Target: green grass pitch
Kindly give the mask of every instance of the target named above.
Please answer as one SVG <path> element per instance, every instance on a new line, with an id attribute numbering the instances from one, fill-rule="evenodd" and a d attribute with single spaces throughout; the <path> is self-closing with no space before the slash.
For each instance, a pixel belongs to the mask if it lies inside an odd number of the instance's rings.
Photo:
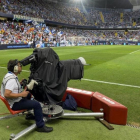
<path id="1" fill-rule="evenodd" d="M 122 46 L 114 45 L 104 46 L 100 45 L 98 46 L 93 46 L 71 47 L 61 47 L 53 48 L 59 56 L 60 60 L 76 59 L 81 56 L 86 59 L 87 63 L 92 64 L 89 66 L 85 66 L 84 73 L 84 78 L 83 80 L 71 80 L 68 84 L 69 87 L 77 88 L 92 91 L 97 91 L 103 94 L 124 105 L 128 108 L 128 112 L 127 123 L 140 127 L 140 46 Z M 111 131 L 106 128 L 94 118 L 88 117 L 90 118 L 74 119 L 59 119 L 50 121 L 46 125 L 54 127 L 54 131 L 50 133 L 40 133 L 33 131 L 21 138 L 21 140 L 58 140 L 107 140 L 139 140 L 140 136 L 140 132 L 139 129 L 126 126 L 112 125 L 115 129 Z M 0 140 L 6 140 L 10 138 L 11 133 L 17 133 L 34 123 L 34 121 L 27 121 L 24 116 L 21 116 L 13 118 L 4 120 L 0 120 Z M 34 49 L 16 49 L 12 50 L 0 50 L 0 85 L 4 75 L 7 73 L 6 65 L 7 67 L 7 62 L 11 59 L 16 59 L 20 60 L 26 57 L 32 53 Z M 0 114 L 7 113 L 8 111 L 2 102 L 0 100 Z M 19 79 L 25 78 L 27 79 L 29 75 L 29 72 L 24 71 L 19 75 Z M 29 65 L 22 69 L 29 71 Z M 84 80 L 84 79 L 90 79 L 88 81 Z M 110 83 L 104 83 L 108 81 Z M 9 128 L 5 127 L 9 125 Z"/>

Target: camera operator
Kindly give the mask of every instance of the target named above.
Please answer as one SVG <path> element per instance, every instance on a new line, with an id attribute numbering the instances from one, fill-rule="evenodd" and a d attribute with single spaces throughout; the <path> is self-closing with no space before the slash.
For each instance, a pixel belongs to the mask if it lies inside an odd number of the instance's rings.
<path id="1" fill-rule="evenodd" d="M 45 122 L 43 120 L 43 116 L 42 109 L 40 103 L 34 100 L 31 100 L 26 97 L 28 97 L 30 93 L 25 88 L 22 92 L 22 89 L 19 81 L 18 80 L 18 75 L 22 70 L 22 66 L 18 60 L 10 60 L 8 63 L 7 68 L 9 72 L 5 75 L 2 82 L 1 91 L 1 95 L 5 98 L 6 98 L 9 103 L 11 108 L 16 111 L 17 110 L 21 110 L 25 109 L 29 110 L 33 109 L 34 111 L 34 118 L 36 122 L 37 127 L 37 131 L 40 132 L 51 132 L 53 129 L 54 128 L 45 126 Z"/>

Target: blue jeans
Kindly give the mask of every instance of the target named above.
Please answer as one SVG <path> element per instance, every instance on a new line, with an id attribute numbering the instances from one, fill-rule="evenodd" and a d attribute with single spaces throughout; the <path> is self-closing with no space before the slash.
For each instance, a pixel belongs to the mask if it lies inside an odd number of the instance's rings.
<path id="1" fill-rule="evenodd" d="M 19 102 L 15 102 L 13 105 L 12 110 L 16 110 L 14 111 L 18 110 L 22 110 L 25 109 L 29 110 L 33 109 L 34 111 L 35 119 L 37 127 L 41 128 L 42 127 L 43 127 L 45 123 L 44 123 L 43 119 L 43 115 L 42 110 L 40 103 L 34 100 L 30 100 L 26 98 L 21 99 Z"/>

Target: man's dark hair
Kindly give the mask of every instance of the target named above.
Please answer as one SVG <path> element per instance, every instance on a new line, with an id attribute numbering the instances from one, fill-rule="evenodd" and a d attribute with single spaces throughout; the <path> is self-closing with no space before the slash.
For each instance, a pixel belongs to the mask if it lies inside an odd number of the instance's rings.
<path id="1" fill-rule="evenodd" d="M 13 72 L 14 72 L 14 66 L 18 64 L 18 60 L 16 59 L 14 60 L 9 60 L 9 61 L 7 65 L 7 70 Z"/>

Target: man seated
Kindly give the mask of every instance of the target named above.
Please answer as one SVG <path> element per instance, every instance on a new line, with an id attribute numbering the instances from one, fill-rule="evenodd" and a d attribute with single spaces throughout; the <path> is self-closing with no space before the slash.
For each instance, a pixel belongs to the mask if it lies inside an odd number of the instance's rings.
<path id="1" fill-rule="evenodd" d="M 1 96 L 3 96 L 7 100 L 10 105 L 11 109 L 15 111 L 17 110 L 21 110 L 25 109 L 29 110 L 33 109 L 34 111 L 34 115 L 36 123 L 38 133 L 39 132 L 51 132 L 53 129 L 54 128 L 45 126 L 45 121 L 44 123 L 42 109 L 40 103 L 34 100 L 30 100 L 26 97 L 30 94 L 25 88 L 22 92 L 22 89 L 19 81 L 17 76 L 19 75 L 22 70 L 22 66 L 18 60 L 10 60 L 7 65 L 8 72 L 4 77 L 2 82 L 1 91 Z"/>

